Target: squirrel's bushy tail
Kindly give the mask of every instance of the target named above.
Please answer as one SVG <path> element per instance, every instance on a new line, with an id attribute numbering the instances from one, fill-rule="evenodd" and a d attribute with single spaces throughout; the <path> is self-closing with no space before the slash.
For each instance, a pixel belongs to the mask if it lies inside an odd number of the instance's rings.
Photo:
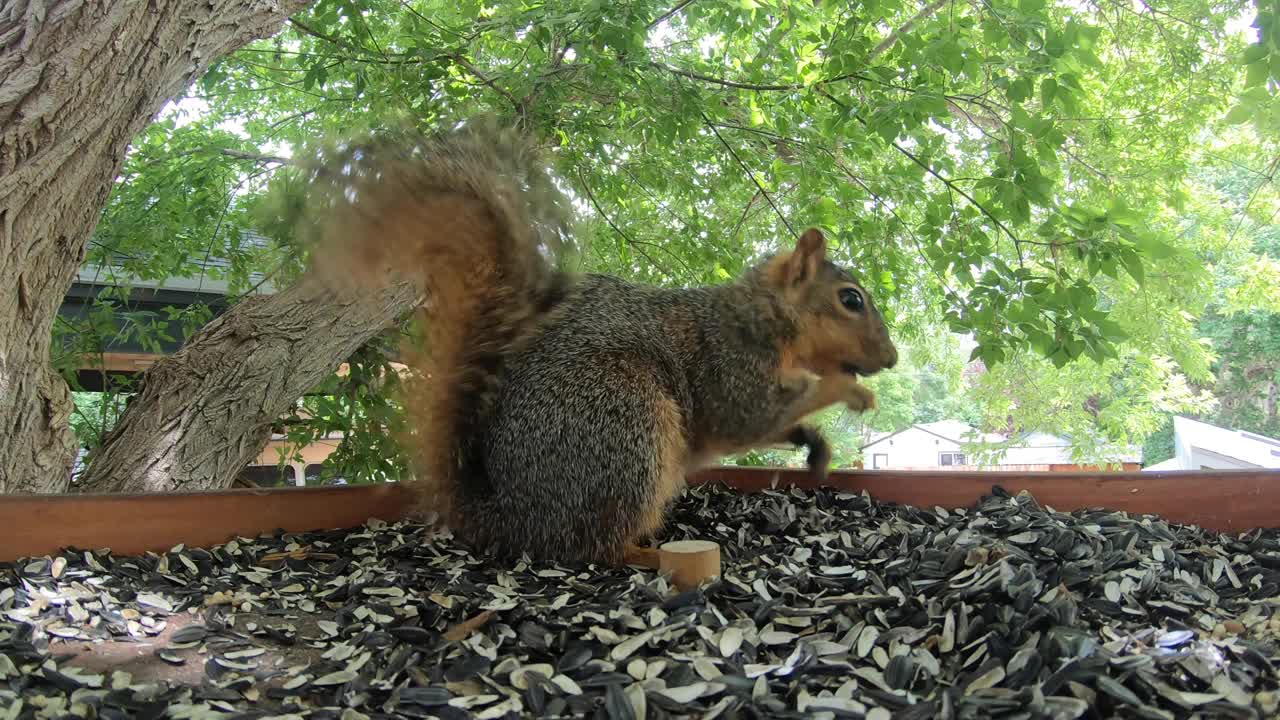
<path id="1" fill-rule="evenodd" d="M 429 138 L 410 131 L 372 133 L 322 149 L 306 166 L 309 187 L 305 217 L 314 240 L 313 268 L 337 287 L 363 291 L 395 281 L 412 281 L 423 290 L 421 347 L 406 348 L 405 359 L 413 373 L 405 383 L 408 436 L 403 444 L 412 455 L 425 510 L 436 511 L 453 526 L 459 482 L 486 484 L 478 437 L 498 388 L 505 358 L 515 350 L 561 293 L 565 280 L 556 263 L 571 241 L 571 207 L 532 145 L 516 132 L 483 119 Z"/>

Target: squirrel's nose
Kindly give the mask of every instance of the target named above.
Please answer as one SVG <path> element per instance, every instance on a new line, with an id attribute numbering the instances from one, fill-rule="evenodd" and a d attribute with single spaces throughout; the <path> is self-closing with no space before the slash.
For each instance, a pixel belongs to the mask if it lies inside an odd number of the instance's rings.
<path id="1" fill-rule="evenodd" d="M 891 369 L 896 365 L 898 358 L 898 353 L 895 347 L 891 345 L 889 348 L 889 355 L 883 366 L 887 369 Z"/>

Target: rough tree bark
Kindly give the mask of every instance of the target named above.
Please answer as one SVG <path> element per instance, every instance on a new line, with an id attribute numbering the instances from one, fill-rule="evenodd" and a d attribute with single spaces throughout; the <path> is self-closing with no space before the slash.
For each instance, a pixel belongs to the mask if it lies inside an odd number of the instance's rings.
<path id="1" fill-rule="evenodd" d="M 271 427 L 301 395 L 319 383 L 362 345 L 420 303 L 419 291 L 404 283 L 368 297 L 350 298 L 337 295 L 314 277 L 307 277 L 279 294 L 242 301 L 195 334 L 177 353 L 163 359 L 147 371 L 141 388 L 91 461 L 78 489 L 85 492 L 140 492 L 223 489 L 258 455 L 268 438 Z"/>
<path id="2" fill-rule="evenodd" d="M 67 422 L 72 404 L 66 383 L 48 366 L 52 323 L 79 264 L 131 140 L 161 108 L 220 57 L 250 41 L 276 32 L 288 15 L 306 6 L 310 0 L 150 0 L 146 2 L 89 2 L 85 0 L 15 0 L 0 4 L 0 438 L 0 492 L 46 492 L 66 489 L 76 443 Z"/>

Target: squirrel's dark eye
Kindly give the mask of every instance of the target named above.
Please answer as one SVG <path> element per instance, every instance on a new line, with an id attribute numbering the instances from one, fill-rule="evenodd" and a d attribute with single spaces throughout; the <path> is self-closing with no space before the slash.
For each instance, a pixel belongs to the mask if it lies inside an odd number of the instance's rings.
<path id="1" fill-rule="evenodd" d="M 839 290 L 839 298 L 842 305 L 847 309 L 854 312 L 858 312 L 864 309 L 864 300 L 862 295 L 857 289 L 845 287 Z"/>

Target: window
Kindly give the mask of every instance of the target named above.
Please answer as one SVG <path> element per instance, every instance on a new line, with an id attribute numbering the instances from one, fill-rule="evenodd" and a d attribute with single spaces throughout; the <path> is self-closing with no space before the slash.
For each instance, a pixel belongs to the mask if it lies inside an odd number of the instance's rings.
<path id="1" fill-rule="evenodd" d="M 294 485 L 295 472 L 293 466 L 286 466 L 282 468 L 276 465 L 253 465 L 245 468 L 239 475 L 240 479 L 260 487 L 281 487 Z"/>
<path id="2" fill-rule="evenodd" d="M 963 453 L 957 452 L 940 452 L 939 457 L 940 465 L 944 466 L 963 465 L 965 464 L 965 457 Z"/>
<path id="3" fill-rule="evenodd" d="M 306 466 L 304 475 L 307 486 L 324 485 L 346 485 L 347 481 L 341 477 L 333 477 L 332 472 L 324 472 L 324 467 L 322 463 L 314 463 Z"/>
<path id="4" fill-rule="evenodd" d="M 888 464 L 888 455 L 886 454 L 877 453 L 873 455 L 873 469 L 877 469 L 886 468 Z"/>

